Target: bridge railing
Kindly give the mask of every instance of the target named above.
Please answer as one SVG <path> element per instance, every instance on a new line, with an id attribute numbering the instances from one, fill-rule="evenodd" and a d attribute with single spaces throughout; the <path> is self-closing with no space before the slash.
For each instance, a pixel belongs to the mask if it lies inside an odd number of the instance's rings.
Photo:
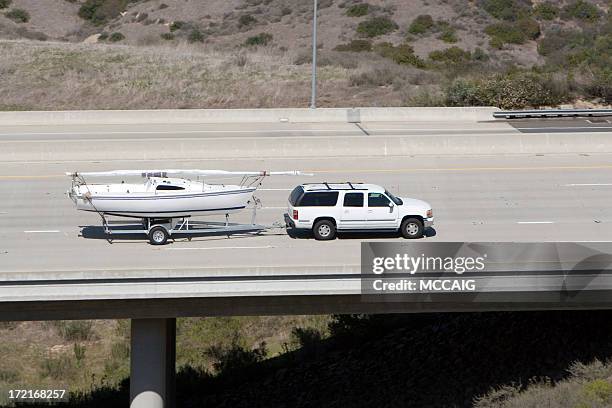
<path id="1" fill-rule="evenodd" d="M 535 118 L 558 117 L 585 117 L 608 116 L 612 116 L 612 109 L 537 109 L 535 110 L 521 110 L 497 111 L 493 113 L 494 118 L 510 119 L 521 118 Z"/>

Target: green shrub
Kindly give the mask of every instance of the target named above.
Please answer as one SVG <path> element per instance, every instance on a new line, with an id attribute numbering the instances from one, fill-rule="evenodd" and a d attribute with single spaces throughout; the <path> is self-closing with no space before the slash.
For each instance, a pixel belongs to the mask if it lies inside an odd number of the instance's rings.
<path id="1" fill-rule="evenodd" d="M 93 329 L 93 322 L 89 320 L 76 320 L 72 321 L 68 320 L 69 321 L 54 321 L 53 323 L 58 333 L 64 340 L 72 342 L 85 341 L 95 338 L 95 333 Z"/>
<path id="2" fill-rule="evenodd" d="M 245 15 L 241 15 L 238 21 L 239 28 L 240 27 L 246 27 L 251 25 L 257 22 L 256 18 L 249 14 L 243 14 Z"/>
<path id="3" fill-rule="evenodd" d="M 367 15 L 369 11 L 369 4 L 365 3 L 359 3 L 361 4 L 357 4 L 353 5 L 347 9 L 346 14 L 347 16 L 352 17 L 361 17 Z"/>
<path id="4" fill-rule="evenodd" d="M 530 18 L 514 22 L 503 22 L 490 25 L 485 28 L 485 32 L 495 40 L 497 46 L 491 45 L 498 48 L 505 43 L 518 44 L 522 44 L 529 40 L 533 40 L 539 37 L 540 33 L 540 28 L 538 22 Z"/>
<path id="5" fill-rule="evenodd" d="M 208 348 L 204 354 L 214 360 L 213 367 L 218 374 L 235 374 L 263 360 L 267 355 L 267 351 L 265 342 L 263 342 L 256 348 L 249 350 L 238 344 L 234 341 L 229 347 L 215 346 Z"/>
<path id="6" fill-rule="evenodd" d="M 434 27 L 434 21 L 431 15 L 419 15 L 413 20 L 408 29 L 411 34 L 423 34 L 430 30 Z"/>
<path id="7" fill-rule="evenodd" d="M 529 7 L 531 6 L 531 2 L 527 0 L 480 0 L 480 5 L 490 14 L 497 19 L 509 21 L 516 21 L 529 15 Z"/>
<path id="8" fill-rule="evenodd" d="M 340 44 L 333 49 L 337 51 L 348 52 L 366 52 L 372 50 L 372 44 L 370 40 L 357 39 L 345 44 Z"/>
<path id="9" fill-rule="evenodd" d="M 8 7 L 9 7 L 12 2 L 12 0 L 0 0 L 0 9 L 4 9 Z"/>
<path id="10" fill-rule="evenodd" d="M 504 41 L 498 37 L 492 37 L 489 42 L 490 47 L 496 49 L 502 49 L 504 44 Z"/>
<path id="11" fill-rule="evenodd" d="M 402 44 L 398 46 L 395 46 L 387 42 L 376 44 L 375 50 L 379 55 L 392 60 L 396 63 L 402 65 L 412 65 L 421 68 L 425 68 L 426 64 L 423 60 L 414 54 L 414 50 L 409 44 Z"/>
<path id="12" fill-rule="evenodd" d="M 519 20 L 516 24 L 520 30 L 524 32 L 526 37 L 530 40 L 535 40 L 540 36 L 541 32 L 539 23 L 535 20 L 531 18 L 526 18 Z"/>
<path id="13" fill-rule="evenodd" d="M 129 358 L 130 354 L 130 347 L 128 341 L 121 341 L 115 342 L 111 345 L 111 358 L 117 360 L 125 360 Z"/>
<path id="14" fill-rule="evenodd" d="M 544 38 L 540 39 L 538 43 L 538 53 L 544 56 L 548 56 L 557 53 L 561 53 L 565 49 L 577 49 L 583 46 L 588 40 L 581 31 L 573 29 L 558 29 L 548 32 Z"/>
<path id="15" fill-rule="evenodd" d="M 161 38 L 167 41 L 173 40 L 175 39 L 175 35 L 172 33 L 163 33 L 159 35 Z"/>
<path id="16" fill-rule="evenodd" d="M 103 23 L 105 19 L 101 15 L 97 13 L 102 4 L 102 0 L 87 0 L 79 9 L 78 14 L 82 19 L 93 21 L 95 24 L 99 24 Z"/>
<path id="17" fill-rule="evenodd" d="M 438 37 L 438 39 L 439 39 L 447 43 L 454 43 L 458 42 L 458 38 L 457 38 L 455 30 L 449 25 L 447 25 L 442 31 Z"/>
<path id="18" fill-rule="evenodd" d="M 109 35 L 108 41 L 113 42 L 117 42 L 121 41 L 125 39 L 125 37 L 122 33 L 118 32 L 115 32 Z"/>
<path id="19" fill-rule="evenodd" d="M 85 358 L 86 354 L 86 347 L 77 343 L 74 343 L 73 350 L 74 355 L 76 360 L 77 366 L 81 367 L 82 363 Z"/>
<path id="20" fill-rule="evenodd" d="M 484 51 L 481 48 L 477 47 L 472 54 L 472 59 L 475 61 L 485 62 L 489 60 L 489 55 Z"/>
<path id="21" fill-rule="evenodd" d="M 386 67 L 381 68 L 375 68 L 372 70 L 363 72 L 350 76 L 350 82 L 351 86 L 355 86 L 359 87 L 366 86 L 387 86 L 393 84 L 394 80 L 397 79 L 398 73 Z"/>
<path id="22" fill-rule="evenodd" d="M 320 331 L 314 328 L 303 328 L 297 327 L 292 329 L 291 334 L 291 341 L 297 346 L 305 349 L 309 349 L 314 348 L 318 346 L 322 339 L 322 335 Z"/>
<path id="23" fill-rule="evenodd" d="M 446 106 L 444 96 L 437 92 L 433 92 L 426 88 L 420 88 L 417 92 L 409 95 L 403 100 L 402 104 L 405 106 L 423 107 Z"/>
<path id="24" fill-rule="evenodd" d="M 584 395 L 589 401 L 593 403 L 604 404 L 612 402 L 612 383 L 603 379 L 595 379 L 595 380 L 588 382 L 584 385 L 582 390 Z"/>
<path id="25" fill-rule="evenodd" d="M 578 0 L 567 5 L 563 8 L 563 12 L 562 16 L 567 19 L 576 19 L 587 22 L 594 22 L 598 20 L 600 16 L 600 11 L 595 5 L 584 0 Z"/>
<path id="26" fill-rule="evenodd" d="M 204 40 L 204 36 L 201 32 L 201 31 L 197 29 L 193 29 L 189 34 L 187 38 L 188 42 L 190 43 L 203 42 Z"/>
<path id="27" fill-rule="evenodd" d="M 6 13 L 5 14 L 6 17 L 12 20 L 17 23 L 25 23 L 29 21 L 30 17 L 29 13 L 25 10 L 16 8 L 11 10 Z"/>
<path id="28" fill-rule="evenodd" d="M 456 80 L 445 90 L 446 96 L 446 103 L 450 106 L 497 106 L 503 109 L 519 109 L 527 107 L 536 107 L 546 105 L 552 105 L 562 102 L 568 95 L 557 94 L 553 91 L 551 82 L 548 78 L 525 72 L 518 72 L 507 75 L 500 75 L 490 78 L 469 81 L 462 79 Z"/>
<path id="29" fill-rule="evenodd" d="M 269 44 L 272 40 L 273 39 L 273 35 L 268 33 L 260 33 L 260 34 L 253 36 L 250 37 L 246 39 L 245 44 L 247 46 L 265 46 Z"/>
<path id="30" fill-rule="evenodd" d="M 544 20 L 553 20 L 559 16 L 560 12 L 559 8 L 554 4 L 552 2 L 546 1 L 535 6 L 533 11 L 534 17 Z"/>
<path id="31" fill-rule="evenodd" d="M 469 51 L 466 51 L 458 47 L 454 46 L 443 50 L 439 50 L 433 51 L 429 54 L 429 57 L 432 61 L 444 63 L 449 63 L 456 64 L 468 62 L 471 60 L 471 55 Z"/>
<path id="32" fill-rule="evenodd" d="M 587 92 L 592 96 L 602 98 L 605 103 L 612 103 L 612 68 L 608 67 L 603 67 L 605 68 L 595 70 L 592 81 L 587 88 Z"/>
<path id="33" fill-rule="evenodd" d="M 357 28 L 357 32 L 363 36 L 371 38 L 387 34 L 398 29 L 398 25 L 392 20 L 387 17 L 374 17 L 360 23 Z"/>
<path id="34" fill-rule="evenodd" d="M 66 355 L 60 355 L 62 356 L 45 358 L 41 363 L 40 370 L 40 374 L 42 378 L 49 378 L 56 380 L 68 381 L 74 378 L 77 374 L 77 370 L 73 360 Z"/>
<path id="35" fill-rule="evenodd" d="M 490 25 L 485 28 L 485 33 L 502 44 L 507 43 L 518 44 L 522 44 L 526 42 L 526 37 L 524 33 L 519 29 L 517 25 L 511 23 L 505 22 L 501 22 Z"/>
<path id="36" fill-rule="evenodd" d="M 171 23 L 169 27 L 170 31 L 173 32 L 183 29 L 187 24 L 183 21 L 175 21 Z"/>
<path id="37" fill-rule="evenodd" d="M 86 0 L 79 9 L 78 14 L 80 17 L 91 22 L 96 25 L 101 25 L 109 20 L 118 16 L 121 12 L 125 10 L 128 3 L 134 0 Z"/>
<path id="38" fill-rule="evenodd" d="M 0 368 L 0 382 L 7 383 L 13 383 L 17 382 L 20 378 L 20 373 L 16 369 L 10 368 Z"/>

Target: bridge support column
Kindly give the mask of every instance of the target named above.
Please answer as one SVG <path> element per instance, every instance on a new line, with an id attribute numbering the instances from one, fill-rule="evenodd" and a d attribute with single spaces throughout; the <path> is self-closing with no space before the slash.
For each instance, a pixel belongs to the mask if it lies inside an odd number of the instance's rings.
<path id="1" fill-rule="evenodd" d="M 131 355 L 130 396 L 130 408 L 174 408 L 175 402 L 175 373 L 176 319 L 131 319 Z"/>

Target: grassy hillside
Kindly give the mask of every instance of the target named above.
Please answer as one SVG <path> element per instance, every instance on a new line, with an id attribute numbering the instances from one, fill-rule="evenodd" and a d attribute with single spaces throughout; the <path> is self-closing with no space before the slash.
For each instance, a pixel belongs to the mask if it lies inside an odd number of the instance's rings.
<path id="1" fill-rule="evenodd" d="M 185 407 L 372 407 L 528 407 L 590 407 L 609 406 L 612 384 L 610 366 L 597 363 L 612 358 L 612 328 L 610 311 L 586 311 L 582 312 L 534 312 L 406 315 L 388 316 L 337 316 L 329 325 L 330 337 L 322 339 L 316 330 L 294 331 L 295 342 L 279 355 L 268 359 L 262 346 L 244 347 L 236 344 L 207 352 L 215 360 L 211 369 L 184 367 L 179 371 L 177 387 L 178 406 Z M 116 387 L 104 387 L 74 398 L 68 407 L 127 406 L 128 381 Z"/>
<path id="2" fill-rule="evenodd" d="M 573 363 L 568 369 L 569 377 L 555 383 L 546 378 L 533 380 L 525 387 L 518 386 L 513 384 L 506 385 L 495 388 L 486 395 L 479 397 L 475 402 L 474 408 L 532 408 L 547 407 L 570 408 L 603 408 L 612 406 L 612 361 L 604 362 L 596 359 L 586 364 L 579 362 Z"/>
<path id="3" fill-rule="evenodd" d="M 110 321 L 86 321 L 20 322 L 3 323 L 0 327 L 0 356 L 0 389 L 31 387 L 35 385 L 45 388 L 69 387 L 71 391 L 86 392 L 90 389 L 105 386 L 114 387 L 129 374 L 129 320 Z M 191 318 L 177 320 L 177 367 L 188 366 L 192 369 L 213 371 L 219 352 L 238 347 L 249 350 L 264 345 L 267 357 L 273 357 L 295 346 L 296 339 L 292 332 L 297 328 L 307 328 L 325 334 L 329 316 L 290 316 L 280 317 Z"/>
<path id="4" fill-rule="evenodd" d="M 159 0 L 139 1 L 117 0 L 0 0 L 0 39 L 34 39 L 29 42 L 0 41 L 0 69 L 7 80 L 0 83 L 4 97 L 0 109 L 102 109 L 307 106 L 309 94 L 311 4 L 285 0 L 235 0 L 231 1 Z M 320 31 L 320 106 L 447 105 L 451 106 L 494 105 L 506 108 L 571 104 L 586 106 L 609 104 L 612 99 L 612 20 L 609 1 L 566 0 L 558 2 L 521 0 L 428 0 L 398 1 L 321 0 Z"/>

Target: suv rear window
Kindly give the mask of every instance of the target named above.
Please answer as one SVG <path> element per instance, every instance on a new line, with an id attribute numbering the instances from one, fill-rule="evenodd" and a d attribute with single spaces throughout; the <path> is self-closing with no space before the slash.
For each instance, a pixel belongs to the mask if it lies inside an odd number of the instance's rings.
<path id="1" fill-rule="evenodd" d="M 298 204 L 298 206 L 304 207 L 315 206 L 335 206 L 337 202 L 339 193 L 337 192 L 308 192 L 304 194 Z"/>
<path id="2" fill-rule="evenodd" d="M 289 199 L 289 201 L 292 206 L 296 206 L 299 200 L 302 196 L 304 191 L 302 187 L 301 186 L 297 186 L 290 194 Z"/>
<path id="3" fill-rule="evenodd" d="M 363 207 L 364 203 L 364 194 L 362 193 L 346 193 L 344 197 L 344 201 L 343 206 L 346 207 Z"/>

